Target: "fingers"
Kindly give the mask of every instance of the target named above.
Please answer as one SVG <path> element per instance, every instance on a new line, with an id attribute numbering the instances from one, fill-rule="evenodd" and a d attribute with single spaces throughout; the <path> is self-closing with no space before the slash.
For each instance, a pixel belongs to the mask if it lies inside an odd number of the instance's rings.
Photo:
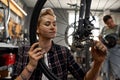
<path id="1" fill-rule="evenodd" d="M 45 52 L 46 51 L 41 48 L 37 46 L 39 46 L 39 42 L 37 42 L 33 44 L 30 49 L 28 53 L 30 58 L 31 59 L 37 61 L 41 58 L 42 58 Z"/>
<path id="2" fill-rule="evenodd" d="M 45 50 L 39 47 L 39 42 L 35 43 L 31 46 L 31 47 L 28 53 L 29 57 L 29 61 L 35 68 L 37 65 L 39 60 L 44 56 Z"/>
<path id="3" fill-rule="evenodd" d="M 33 59 L 37 60 L 43 57 L 43 56 L 45 52 L 45 50 L 41 50 L 41 48 L 39 49 L 40 48 L 36 49 L 32 52 L 29 52 L 29 57 L 30 55 Z"/>
<path id="4" fill-rule="evenodd" d="M 35 57 L 39 57 L 39 56 L 43 57 L 45 52 L 44 50 L 40 51 L 35 54 Z"/>
<path id="5" fill-rule="evenodd" d="M 94 46 L 95 44 L 94 48 L 102 51 L 102 52 L 106 52 L 107 49 L 105 45 L 100 41 L 95 41 L 94 44 L 95 42 Z"/>
<path id="6" fill-rule="evenodd" d="M 32 49 L 28 52 L 31 57 L 33 55 L 36 56 L 40 54 L 43 54 L 43 52 L 42 48 L 37 48 L 33 49 L 32 51 Z"/>
<path id="7" fill-rule="evenodd" d="M 35 55 L 42 52 L 42 48 L 39 47 L 39 42 L 35 43 L 31 46 L 31 47 L 29 51 L 29 54 L 32 54 L 30 55 L 35 54 Z"/>
<path id="8" fill-rule="evenodd" d="M 36 54 L 37 53 L 42 51 L 43 49 L 39 47 L 37 48 L 35 48 L 32 52 Z"/>
<path id="9" fill-rule="evenodd" d="M 38 45 L 39 47 L 39 42 L 34 43 L 31 47 L 30 50 L 31 51 L 33 51 Z"/>

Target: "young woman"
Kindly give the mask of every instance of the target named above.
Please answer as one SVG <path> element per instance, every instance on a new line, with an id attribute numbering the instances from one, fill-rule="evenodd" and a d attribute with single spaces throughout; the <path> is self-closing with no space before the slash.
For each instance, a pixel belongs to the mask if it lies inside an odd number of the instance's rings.
<path id="1" fill-rule="evenodd" d="M 104 61 L 106 53 L 106 47 L 99 41 L 95 41 L 94 44 L 95 44 L 92 48 L 92 54 L 94 61 L 94 63 L 91 69 L 85 74 L 79 66 L 75 61 L 70 51 L 67 47 L 59 45 L 54 43 L 52 39 L 56 36 L 57 28 L 56 21 L 56 17 L 52 9 L 50 8 L 44 8 L 46 9 L 42 9 L 42 10 L 39 17 L 37 28 L 37 34 L 39 38 L 38 42 L 33 44 L 31 47 L 25 47 L 20 49 L 18 55 L 15 66 L 14 67 L 13 78 L 17 80 L 47 80 L 47 76 L 46 78 L 44 74 L 42 74 L 41 69 L 39 65 L 39 60 L 44 57 L 44 60 L 49 69 L 58 77 L 62 80 L 67 80 L 67 76 L 69 70 L 73 76 L 78 80 L 95 80 L 101 67 L 102 62 Z M 39 47 L 35 48 L 38 44 Z"/>

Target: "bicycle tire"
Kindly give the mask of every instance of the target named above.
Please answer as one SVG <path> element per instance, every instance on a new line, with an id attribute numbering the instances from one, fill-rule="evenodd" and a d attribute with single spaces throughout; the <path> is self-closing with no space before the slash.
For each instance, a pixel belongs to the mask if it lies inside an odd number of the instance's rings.
<path id="1" fill-rule="evenodd" d="M 45 4 L 46 0 L 38 0 L 33 10 L 32 17 L 31 15 L 30 27 L 30 31 L 29 29 L 30 37 L 29 35 L 30 41 L 30 45 L 31 45 L 37 41 L 36 37 L 36 33 L 37 25 L 39 14 L 41 10 L 42 9 L 44 4 Z M 43 59 L 41 59 L 40 58 L 39 63 L 41 67 L 43 72 L 49 80 L 61 80 L 53 74 L 48 68 L 46 64 L 45 64 Z"/>

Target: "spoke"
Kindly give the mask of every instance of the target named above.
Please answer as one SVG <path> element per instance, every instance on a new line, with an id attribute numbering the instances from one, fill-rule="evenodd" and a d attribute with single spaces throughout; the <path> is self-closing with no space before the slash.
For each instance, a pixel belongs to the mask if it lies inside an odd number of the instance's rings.
<path id="1" fill-rule="evenodd" d="M 65 39 L 61 39 L 57 41 L 54 43 L 58 43 L 64 40 Z"/>
<path id="2" fill-rule="evenodd" d="M 68 24 L 63 22 L 57 21 L 57 23 L 62 23 L 60 24 L 68 25 Z"/>
<path id="3" fill-rule="evenodd" d="M 64 34 L 57 32 L 59 34 L 63 36 L 64 36 Z"/>
<path id="4" fill-rule="evenodd" d="M 61 38 L 65 38 L 61 36 L 56 36 L 56 38 L 58 37 Z"/>
<path id="5" fill-rule="evenodd" d="M 66 19 L 64 17 L 58 9 L 55 9 L 56 12 L 60 15 L 59 18 L 61 18 L 67 23 Z M 55 8 L 54 4 L 49 0 L 50 4 Z"/>
<path id="6" fill-rule="evenodd" d="M 65 14 L 65 11 L 62 6 L 60 2 L 60 0 L 58 0 L 59 3 L 61 8 L 63 11 L 64 16 L 66 21 L 67 21 L 67 18 Z"/>
<path id="7" fill-rule="evenodd" d="M 57 32 L 58 35 L 55 37 L 59 38 L 57 37 L 61 38 L 64 38 L 66 36 L 64 34 Z"/>

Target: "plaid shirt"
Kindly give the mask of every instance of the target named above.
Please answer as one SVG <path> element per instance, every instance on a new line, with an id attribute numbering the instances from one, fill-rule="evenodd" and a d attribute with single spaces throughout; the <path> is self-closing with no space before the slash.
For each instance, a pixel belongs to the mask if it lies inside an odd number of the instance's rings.
<path id="1" fill-rule="evenodd" d="M 70 52 L 70 50 L 66 47 L 59 45 L 53 43 L 52 46 L 47 55 L 48 61 L 48 65 L 50 70 L 58 77 L 62 80 L 67 80 L 68 71 L 70 71 L 73 76 L 78 80 L 83 80 L 85 74 L 83 72 L 75 61 L 73 57 Z M 27 64 L 29 60 L 28 53 L 27 53 L 30 47 L 26 46 L 22 47 L 18 50 L 18 52 L 15 65 L 14 66 L 13 75 L 12 73 L 13 78 L 14 78 L 20 74 Z M 38 63 L 38 66 L 37 67 L 34 71 L 30 79 L 31 80 L 41 80 L 42 72 L 40 67 Z"/>

